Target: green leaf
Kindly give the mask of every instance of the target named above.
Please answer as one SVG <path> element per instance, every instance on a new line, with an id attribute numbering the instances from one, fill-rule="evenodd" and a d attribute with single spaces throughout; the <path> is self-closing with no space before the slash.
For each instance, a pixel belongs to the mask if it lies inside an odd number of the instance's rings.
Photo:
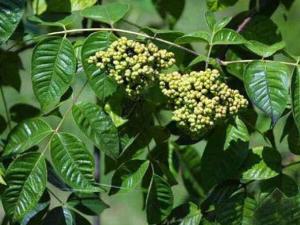
<path id="1" fill-rule="evenodd" d="M 185 44 L 195 42 L 204 42 L 209 43 L 210 38 L 210 34 L 208 32 L 204 31 L 199 31 L 191 33 L 190 33 L 178 38 L 177 38 L 175 42 L 178 44 Z"/>
<path id="2" fill-rule="evenodd" d="M 280 117 L 286 106 L 288 101 L 288 89 L 289 83 L 288 78 L 289 68 L 285 65 L 274 62 L 270 62 L 254 61 L 247 66 L 244 73 L 244 82 L 246 90 L 252 102 L 260 109 L 265 113 L 271 117 L 273 124 L 275 124 Z"/>
<path id="3" fill-rule="evenodd" d="M 300 223 L 300 217 L 299 213 L 300 209 L 300 195 L 288 198 L 278 191 L 275 191 L 264 200 L 259 206 L 256 210 L 254 216 L 253 224 L 260 225 L 266 225 L 264 224 L 273 225 L 288 225 L 295 224 L 295 225 Z"/>
<path id="4" fill-rule="evenodd" d="M 61 207 L 57 207 L 53 209 L 47 214 L 47 215 L 44 222 L 45 225 L 49 225 L 53 224 L 60 225 L 72 225 L 74 224 L 73 217 L 70 210 L 66 208 Z"/>
<path id="5" fill-rule="evenodd" d="M 11 1 L 4 0 L 0 0 L 0 45 L 1 45 L 8 40 L 16 29 L 22 18 L 24 13 L 25 0 L 9 0 Z"/>
<path id="6" fill-rule="evenodd" d="M 234 63 L 226 66 L 226 70 L 231 74 L 241 80 L 243 80 L 243 76 L 244 68 L 245 68 L 247 64 L 243 63 Z M 237 49 L 232 49 L 231 47 L 226 53 L 226 60 L 229 61 L 237 61 L 242 60 L 243 55 L 244 54 Z"/>
<path id="7" fill-rule="evenodd" d="M 232 19 L 232 17 L 225 17 L 223 18 L 215 24 L 215 30 L 218 31 L 222 29 L 228 25 Z"/>
<path id="8" fill-rule="evenodd" d="M 280 154 L 276 151 L 270 148 L 257 147 L 257 148 L 252 149 L 252 150 L 248 155 L 246 160 L 244 163 L 242 171 L 242 178 L 246 180 L 262 180 L 271 178 L 276 176 L 280 173 L 281 167 L 281 158 Z"/>
<path id="9" fill-rule="evenodd" d="M 188 185 L 190 185 L 193 187 L 193 191 L 192 190 L 192 188 L 189 188 L 190 192 L 195 192 L 196 195 L 200 196 L 204 196 L 204 193 L 202 188 L 199 182 L 200 178 L 201 164 L 201 158 L 202 156 L 197 149 L 191 147 L 181 148 L 183 149 L 177 148 L 175 146 L 175 150 L 179 158 L 182 169 L 184 179 L 186 180 L 185 183 L 188 182 L 187 186 Z"/>
<path id="10" fill-rule="evenodd" d="M 87 18 L 97 21 L 106 23 L 112 25 L 120 20 L 125 16 L 129 9 L 129 5 L 121 3 L 109 3 L 111 4 L 98 5 L 85 9 L 81 11 L 81 15 Z"/>
<path id="11" fill-rule="evenodd" d="M 52 133 L 52 129 L 48 123 L 47 123 L 43 120 L 39 118 L 35 118 L 37 119 L 32 119 L 22 122 L 13 129 L 9 136 L 7 145 L 5 146 L 3 156 L 8 156 L 14 154 L 19 154 L 25 151 L 31 147 L 38 144 L 50 134 Z"/>
<path id="12" fill-rule="evenodd" d="M 298 129 L 294 122 L 289 128 L 288 135 L 288 144 L 290 152 L 294 153 L 292 154 L 300 155 L 300 136 L 299 127 Z"/>
<path id="13" fill-rule="evenodd" d="M 73 194 L 68 198 L 67 205 L 74 207 L 74 208 L 87 215 L 94 216 L 99 215 L 106 209 L 110 207 L 104 202 L 104 201 L 100 199 L 99 195 L 95 194 L 76 194 L 78 195 Z"/>
<path id="14" fill-rule="evenodd" d="M 117 129 L 113 123 L 110 117 L 105 113 L 103 109 L 96 105 L 92 103 L 84 103 L 84 102 L 73 106 L 73 116 L 76 123 L 83 133 L 92 140 L 97 147 L 106 154 L 115 160 L 119 155 L 119 138 Z"/>
<path id="15" fill-rule="evenodd" d="M 206 23 L 211 31 L 213 31 L 217 22 L 215 16 L 213 12 L 209 11 L 208 10 L 205 14 Z"/>
<path id="16" fill-rule="evenodd" d="M 230 146 L 230 142 L 233 141 L 237 142 L 239 140 L 245 142 L 249 141 L 249 133 L 247 127 L 239 117 L 237 116 L 235 119 L 235 124 L 229 124 L 229 125 L 226 130 L 226 134 L 225 149 L 229 147 Z"/>
<path id="17" fill-rule="evenodd" d="M 113 33 L 105 32 L 98 32 L 89 36 L 84 43 L 82 49 L 82 62 L 84 70 L 88 78 L 90 85 L 99 99 L 103 101 L 108 97 L 112 95 L 116 91 L 117 87 L 116 82 L 109 77 L 104 71 L 102 71 L 93 64 L 88 63 L 89 57 L 94 55 L 98 51 L 107 49 L 111 43 L 117 39 Z"/>
<path id="18" fill-rule="evenodd" d="M 229 179 L 234 179 L 240 176 L 240 169 L 243 163 L 247 157 L 249 151 L 248 148 L 248 143 L 243 142 L 239 140 L 236 142 L 232 141 L 229 147 L 225 150 L 226 127 L 221 126 L 217 127 L 209 138 L 201 159 L 201 168 L 198 181 L 201 185 L 203 189 L 207 192 L 214 186 Z"/>
<path id="19" fill-rule="evenodd" d="M 46 188 L 47 178 L 46 164 L 43 156 L 39 153 L 28 153 L 16 159 L 9 167 L 6 172 L 6 179 L 8 187 L 5 190 L 2 196 L 2 201 L 6 212 L 8 216 L 12 218 L 13 221 L 18 221 L 22 220 L 25 215 L 30 211 L 35 208 L 45 189 Z"/>
<path id="20" fill-rule="evenodd" d="M 50 204 L 50 197 L 48 191 L 45 191 L 43 195 L 38 203 L 34 209 L 27 213 L 20 224 L 21 225 L 35 225 L 42 224 L 43 219 L 49 208 Z"/>
<path id="21" fill-rule="evenodd" d="M 28 21 L 32 22 L 32 23 L 44 26 L 53 26 L 64 27 L 73 24 L 78 16 L 77 14 L 73 14 L 66 16 L 62 17 L 60 16 L 57 18 L 52 18 L 56 15 L 52 15 L 51 18 L 49 14 L 50 19 L 46 17 L 44 18 L 45 17 L 32 16 L 28 17 Z"/>
<path id="22" fill-rule="evenodd" d="M 299 192 L 299 188 L 297 184 L 293 178 L 287 175 L 283 174 L 279 174 L 279 175 L 270 179 L 264 180 L 261 181 L 259 185 L 260 185 L 260 189 L 262 193 L 264 193 L 268 194 L 273 192 L 276 190 L 278 190 L 285 194 L 285 195 L 290 197 L 293 196 L 297 195 Z"/>
<path id="23" fill-rule="evenodd" d="M 7 124 L 5 119 L 0 113 L 0 135 L 6 130 L 7 126 Z"/>
<path id="24" fill-rule="evenodd" d="M 122 97 L 120 98 L 116 97 L 118 98 L 111 98 L 109 102 L 104 106 L 105 111 L 111 118 L 116 127 L 120 127 L 128 121 L 129 120 L 125 119 L 121 116 L 122 112 L 122 103 L 123 99 Z"/>
<path id="25" fill-rule="evenodd" d="M 161 177 L 155 174 L 153 174 L 147 197 L 146 204 L 146 206 L 147 220 L 149 224 L 156 224 L 161 222 L 171 213 L 173 205 L 174 198 L 173 195 L 170 185 Z"/>
<path id="26" fill-rule="evenodd" d="M 215 11 L 220 10 L 226 8 L 230 6 L 232 6 L 239 0 L 206 0 L 207 8 L 212 11 Z"/>
<path id="27" fill-rule="evenodd" d="M 40 110 L 37 108 L 33 106 L 28 104 L 19 103 L 14 105 L 9 109 L 9 112 L 11 116 L 12 121 L 19 123 L 27 119 L 33 118 L 38 116 L 40 114 Z"/>
<path id="28" fill-rule="evenodd" d="M 256 54 L 265 58 L 269 57 L 273 55 L 278 51 L 283 49 L 285 47 L 285 43 L 283 41 L 279 42 L 276 43 L 272 45 L 268 45 L 261 43 L 257 41 L 252 40 L 245 43 L 245 46 L 251 51 Z"/>
<path id="29" fill-rule="evenodd" d="M 45 11 L 53 13 L 53 12 L 64 13 L 69 13 L 69 12 L 82 10 L 93 5 L 98 1 L 96 0 L 50 0 L 52 1 L 46 0 L 33 0 L 32 5 L 33 10 L 35 15 L 40 15 L 44 13 L 45 13 Z"/>
<path id="30" fill-rule="evenodd" d="M 94 175 L 95 165 L 93 159 L 93 157 L 87 149 L 83 142 L 76 137 L 70 134 L 66 133 L 56 133 L 52 139 L 50 147 L 51 151 L 51 158 L 56 171 L 64 181 L 67 184 L 72 187 L 75 191 L 82 192 L 96 192 L 98 188 L 94 186 Z"/>
<path id="31" fill-rule="evenodd" d="M 300 67 L 298 66 L 294 68 L 294 70 L 292 78 L 291 87 L 292 105 L 293 116 L 295 121 L 295 123 L 298 129 L 298 133 L 300 133 Z"/>
<path id="32" fill-rule="evenodd" d="M 60 99 L 63 95 L 68 89 L 72 81 L 76 71 L 76 59 L 74 50 L 72 45 L 70 41 L 65 38 L 57 37 L 50 37 L 45 39 L 38 43 L 33 52 L 32 61 L 32 80 L 33 88 L 35 95 L 40 103 L 43 111 L 48 112 L 54 109 L 56 105 L 60 102 Z"/>
<path id="33" fill-rule="evenodd" d="M 17 53 L 13 52 L 6 51 L 0 50 L 0 66 L 1 70 L 0 77 L 0 86 L 6 86 L 13 87 L 16 91 L 20 92 L 21 85 L 20 70 L 24 68 L 23 67 L 22 62 L 20 57 Z"/>
<path id="34" fill-rule="evenodd" d="M 4 177 L 4 167 L 3 170 L 1 167 L 0 169 L 0 184 L 5 185 L 7 185 L 3 177 Z"/>
<path id="35" fill-rule="evenodd" d="M 215 33 L 212 43 L 215 45 L 235 45 L 244 44 L 246 41 L 240 34 L 233 30 L 227 28 L 223 28 Z"/>
<path id="36" fill-rule="evenodd" d="M 185 0 L 179 0 L 173 1 L 170 5 L 170 1 L 168 0 L 152 0 L 152 2 L 154 5 L 156 9 L 162 18 L 168 23 L 171 28 L 173 28 L 176 23 L 181 16 L 185 7 Z"/>
<path id="37" fill-rule="evenodd" d="M 195 204 L 191 202 L 190 205 L 189 210 L 189 214 L 185 217 L 183 219 L 179 225 L 199 225 L 200 221 L 202 217 L 202 215 L 201 211 Z"/>
<path id="38" fill-rule="evenodd" d="M 250 40 L 254 40 L 267 45 L 271 45 L 281 41 L 282 39 L 281 35 L 277 26 L 272 20 L 272 19 L 267 16 L 259 14 L 254 16 L 253 16 L 249 22 L 245 25 L 241 32 L 241 34 L 245 39 Z M 244 19 L 246 18 L 245 16 Z"/>
<path id="39" fill-rule="evenodd" d="M 245 193 L 239 193 L 235 194 L 225 201 L 218 204 L 216 208 L 216 221 L 221 225 L 233 225 L 237 224 L 248 225 L 252 225 L 253 223 L 253 218 L 255 211 L 256 207 L 256 202 L 252 199 L 248 197 L 247 198 Z"/>
<path id="40" fill-rule="evenodd" d="M 149 166 L 149 161 L 135 160 L 130 160 L 132 161 L 128 161 L 119 167 L 114 174 L 112 178 L 112 187 L 110 191 L 110 194 L 116 194 L 114 193 L 119 192 L 121 193 L 130 191 L 135 189 L 141 182 Z M 121 188 L 116 188 L 119 187 Z"/>

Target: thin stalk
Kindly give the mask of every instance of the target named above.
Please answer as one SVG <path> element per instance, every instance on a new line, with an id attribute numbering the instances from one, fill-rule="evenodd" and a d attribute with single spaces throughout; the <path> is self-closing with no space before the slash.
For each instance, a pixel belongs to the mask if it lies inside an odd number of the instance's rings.
<path id="1" fill-rule="evenodd" d="M 132 31 L 116 28 L 88 28 L 84 29 L 75 29 L 67 30 L 63 31 L 53 32 L 46 34 L 48 36 L 59 35 L 63 34 L 64 35 L 70 33 L 92 32 L 95 31 L 110 31 L 124 33 L 140 36 L 150 39 L 158 41 L 162 43 L 164 43 L 177 48 L 185 51 L 197 56 L 199 55 L 198 53 L 194 51 L 184 47 L 176 44 L 172 42 L 159 38 L 147 35 L 147 34 Z"/>
<path id="2" fill-rule="evenodd" d="M 210 58 L 213 46 L 213 40 L 215 35 L 215 31 L 213 29 L 211 36 L 209 44 L 209 48 L 208 50 L 207 57 L 205 65 L 206 70 L 208 67 Z"/>
<path id="3" fill-rule="evenodd" d="M 300 161 L 298 161 L 285 165 L 283 165 L 283 169 L 289 168 L 289 167 L 300 164 Z"/>
<path id="4" fill-rule="evenodd" d="M 246 60 L 241 60 L 231 61 L 227 61 L 219 60 L 220 64 L 224 66 L 231 65 L 229 64 L 244 63 L 250 63 L 254 61 L 271 62 L 276 62 L 282 64 L 293 66 L 298 66 L 299 64 L 297 61 L 296 63 L 281 61 L 277 61 L 261 59 L 262 60 L 256 59 L 248 59 Z"/>
<path id="5" fill-rule="evenodd" d="M 73 29 L 55 32 L 48 33 L 37 37 L 37 39 L 44 36 L 63 35 L 74 33 L 94 32 L 99 31 L 111 31 L 130 34 L 144 37 L 149 39 L 158 41 L 177 48 L 187 52 L 196 56 L 199 56 L 200 54 L 192 50 L 174 43 L 157 37 L 138 32 L 116 28 L 84 28 L 80 29 Z M 292 66 L 297 66 L 300 64 L 298 63 L 294 63 L 282 61 L 268 60 L 250 59 L 242 60 L 230 61 L 226 61 L 218 59 L 218 61 L 221 65 L 226 66 L 230 64 L 241 63 L 250 63 L 254 61 L 274 62 Z M 213 46 L 214 45 L 210 44 L 208 52 L 207 62 L 206 63 L 208 67 L 209 61 L 209 60 Z M 20 50 L 17 50 L 18 53 L 22 51 L 23 49 L 22 47 Z M 24 49 L 27 49 L 26 46 Z"/>
<path id="6" fill-rule="evenodd" d="M 4 94 L 3 88 L 0 84 L 0 90 L 1 96 L 3 103 L 4 107 L 7 120 L 7 122 L 9 130 L 11 130 L 11 123 L 10 114 L 9 114 L 7 102 Z"/>

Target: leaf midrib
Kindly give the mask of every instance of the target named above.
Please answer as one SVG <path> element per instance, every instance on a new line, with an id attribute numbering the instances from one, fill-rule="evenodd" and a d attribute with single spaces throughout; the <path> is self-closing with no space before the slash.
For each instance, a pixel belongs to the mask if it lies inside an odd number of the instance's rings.
<path id="1" fill-rule="evenodd" d="M 82 172 L 79 168 L 77 163 L 76 162 L 73 158 L 72 156 L 71 158 L 70 151 L 69 153 L 68 149 L 62 139 L 63 139 L 60 134 L 55 135 L 57 136 L 59 140 L 63 147 L 63 148 L 71 160 L 72 162 L 75 166 L 77 170 L 82 175 L 84 179 L 87 183 L 87 184 L 91 185 L 92 188 L 93 186 L 90 182 Z"/>

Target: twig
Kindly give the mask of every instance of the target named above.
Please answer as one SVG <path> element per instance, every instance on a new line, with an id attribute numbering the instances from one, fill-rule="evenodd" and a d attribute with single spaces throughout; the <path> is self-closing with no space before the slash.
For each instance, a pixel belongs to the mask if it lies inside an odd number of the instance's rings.
<path id="1" fill-rule="evenodd" d="M 260 59 L 249 59 L 243 60 L 229 61 L 225 61 L 218 59 L 220 60 L 218 60 L 221 65 L 226 66 L 231 64 L 244 63 L 250 63 L 255 61 L 270 62 L 274 62 L 287 65 L 293 66 L 297 66 L 300 64 L 296 62 L 296 63 L 281 61 L 270 60 Z"/>
<path id="2" fill-rule="evenodd" d="M 198 53 L 192 50 L 176 44 L 172 42 L 159 38 L 147 35 L 147 34 L 132 31 L 116 28 L 87 28 L 85 29 L 73 29 L 64 31 L 52 32 L 45 35 L 49 36 L 58 35 L 64 34 L 63 35 L 71 33 L 79 33 L 86 32 L 105 31 L 110 31 L 124 33 L 140 36 L 150 39 L 160 41 L 158 42 L 164 43 L 177 48 L 185 51 L 197 56 L 199 55 Z"/>

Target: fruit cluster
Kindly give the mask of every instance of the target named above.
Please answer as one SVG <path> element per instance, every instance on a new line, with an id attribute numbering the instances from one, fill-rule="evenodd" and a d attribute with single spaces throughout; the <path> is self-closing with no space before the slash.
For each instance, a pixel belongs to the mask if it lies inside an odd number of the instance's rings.
<path id="1" fill-rule="evenodd" d="M 125 90 L 128 96 L 135 98 L 139 96 L 145 88 L 153 83 L 157 79 L 162 70 L 175 64 L 174 53 L 168 51 L 163 49 L 159 49 L 155 44 L 151 43 L 146 44 L 128 39 L 124 37 L 122 37 L 110 45 L 106 51 L 99 51 L 88 59 L 88 63 L 94 63 L 99 68 L 106 71 L 117 83 L 125 87 Z"/>
<path id="2" fill-rule="evenodd" d="M 173 120 L 177 122 L 179 126 L 192 136 L 198 136 L 201 132 L 214 126 L 217 120 L 222 119 L 235 114 L 241 109 L 247 107 L 248 101 L 236 90 L 230 89 L 220 78 L 220 73 L 216 70 L 207 69 L 206 71 L 195 72 L 195 71 L 188 74 L 181 74 L 178 72 L 169 73 L 160 75 L 160 86 L 164 95 L 168 96 L 171 107 L 174 109 L 173 116 Z"/>

